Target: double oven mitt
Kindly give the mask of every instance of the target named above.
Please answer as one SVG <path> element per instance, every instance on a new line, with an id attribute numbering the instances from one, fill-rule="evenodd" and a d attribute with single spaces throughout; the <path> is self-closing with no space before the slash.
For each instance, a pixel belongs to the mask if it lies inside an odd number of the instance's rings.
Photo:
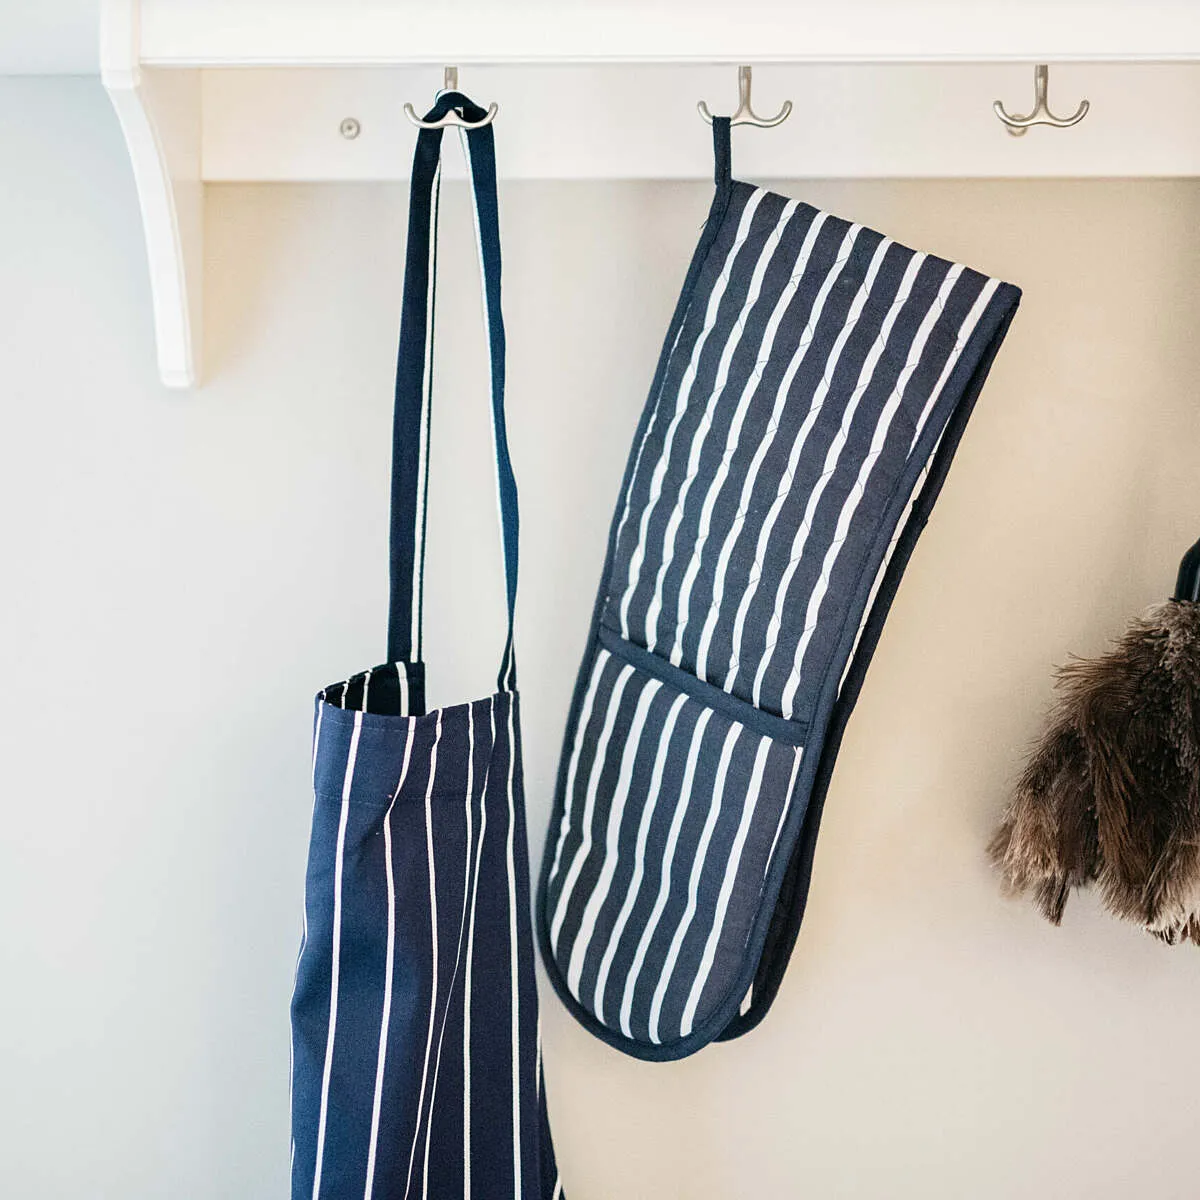
<path id="1" fill-rule="evenodd" d="M 803 914 L 821 809 L 840 738 L 904 567 L 933 506 L 970 412 L 1020 299 L 1017 288 L 781 195 L 730 178 L 729 120 L 715 120 L 716 193 L 671 323 L 626 469 L 586 648 L 569 716 L 539 890 L 539 939 L 551 980 L 567 1007 L 597 1036 L 640 1059 L 675 1059 L 754 1027 L 775 996 Z"/>

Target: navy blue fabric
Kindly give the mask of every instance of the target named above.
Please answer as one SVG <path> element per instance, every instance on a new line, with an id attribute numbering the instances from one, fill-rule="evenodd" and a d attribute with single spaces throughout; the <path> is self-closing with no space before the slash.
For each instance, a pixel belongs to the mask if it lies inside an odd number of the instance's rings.
<path id="1" fill-rule="evenodd" d="M 821 810 L 840 739 L 893 594 L 1020 297 L 1016 288 L 813 207 L 730 178 L 728 121 L 714 127 L 716 194 L 667 336 L 629 460 L 568 724 L 539 890 L 539 939 L 551 980 L 568 1007 L 596 1035 L 638 1058 L 673 1059 L 754 1026 L 774 998 L 803 910 Z"/>
<path id="2" fill-rule="evenodd" d="M 316 700 L 313 758 L 314 811 L 305 886 L 304 930 L 292 1001 L 292 1200 L 447 1198 L 552 1200 L 561 1196 L 544 1094 L 531 921 L 519 716 L 512 643 L 517 554 L 516 494 L 504 431 L 504 340 L 500 301 L 500 255 L 493 133 L 489 126 L 465 134 L 484 280 L 509 621 L 496 695 L 426 713 L 420 631 L 430 415 L 436 231 L 441 131 L 421 131 L 414 163 L 397 385 L 393 469 L 389 661 L 324 688 Z M 443 93 L 428 120 L 454 108 L 476 121 L 484 111 L 458 93 Z"/>

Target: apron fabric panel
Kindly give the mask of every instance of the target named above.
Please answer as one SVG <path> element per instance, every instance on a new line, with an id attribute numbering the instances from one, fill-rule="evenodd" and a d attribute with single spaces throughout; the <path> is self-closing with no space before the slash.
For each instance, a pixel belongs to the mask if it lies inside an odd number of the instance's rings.
<path id="1" fill-rule="evenodd" d="M 568 721 L 539 894 L 539 940 L 552 982 L 572 1012 L 599 1037 L 638 1057 L 670 1060 L 753 1026 L 773 1000 L 803 910 L 820 812 L 838 744 L 892 597 L 1020 296 L 1018 289 L 959 264 L 910 249 L 878 232 L 728 176 L 728 125 L 714 124 L 718 189 L 672 322 L 626 470 L 591 630 Z M 651 933 L 640 959 L 628 949 L 646 904 L 647 849 L 677 815 L 686 867 L 663 867 L 662 912 L 688 916 L 680 942 Z M 678 731 L 706 719 L 696 774 L 687 774 L 691 745 Z M 654 1018 L 642 993 L 647 976 L 663 989 Z M 722 730 L 731 738 L 727 762 L 708 743 Z M 686 697 L 672 726 L 666 695 Z"/>
<path id="2" fill-rule="evenodd" d="M 313 757 L 314 811 L 305 886 L 304 927 L 292 1001 L 292 1195 L 295 1200 L 408 1200 L 413 1197 L 462 1197 L 466 1200 L 554 1200 L 562 1195 L 547 1116 L 535 974 L 519 716 L 512 637 L 517 555 L 516 491 L 507 451 L 503 406 L 504 348 L 493 133 L 485 126 L 464 135 L 484 288 L 509 627 L 494 696 L 426 712 L 421 637 L 441 131 L 421 131 L 414 162 L 395 408 L 388 661 L 324 689 L 316 699 Z M 442 93 L 428 120 L 458 108 L 471 121 L 485 114 L 459 93 Z"/>

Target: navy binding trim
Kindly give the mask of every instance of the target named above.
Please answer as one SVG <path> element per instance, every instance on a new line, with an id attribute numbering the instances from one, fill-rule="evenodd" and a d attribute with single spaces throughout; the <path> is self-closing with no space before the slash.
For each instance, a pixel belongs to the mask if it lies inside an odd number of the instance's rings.
<path id="1" fill-rule="evenodd" d="M 616 658 L 632 666 L 637 670 L 694 699 L 706 707 L 755 732 L 780 743 L 800 747 L 804 746 L 808 735 L 808 723 L 779 716 L 761 709 L 682 669 L 659 655 L 624 639 L 613 630 L 602 624 L 597 635 L 598 645 Z"/>

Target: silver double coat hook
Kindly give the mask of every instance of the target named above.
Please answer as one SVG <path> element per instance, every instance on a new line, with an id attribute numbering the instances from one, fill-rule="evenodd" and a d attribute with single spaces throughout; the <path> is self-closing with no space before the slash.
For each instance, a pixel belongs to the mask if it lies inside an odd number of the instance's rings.
<path id="1" fill-rule="evenodd" d="M 476 121 L 465 120 L 456 110 L 451 110 L 437 121 L 426 121 L 419 117 L 411 103 L 405 103 L 404 111 L 409 120 L 420 129 L 441 129 L 454 126 L 469 130 L 481 128 L 493 122 L 499 111 L 497 103 L 491 102 L 485 116 Z M 444 70 L 443 92 L 458 92 L 458 67 L 448 66 Z"/>
<path id="2" fill-rule="evenodd" d="M 767 118 L 761 117 L 754 113 L 751 104 L 752 68 L 748 65 L 741 65 L 738 70 L 739 92 L 739 106 L 730 118 L 730 125 L 750 125 L 763 128 L 771 128 L 779 125 L 790 115 L 793 106 L 790 100 L 785 101 L 781 109 L 775 116 Z M 714 118 L 705 101 L 701 100 L 697 106 L 700 115 L 711 124 Z"/>
<path id="3" fill-rule="evenodd" d="M 1047 97 L 1049 68 L 1047 64 L 1038 64 L 1035 68 L 1035 105 L 1027 115 L 1016 115 L 1008 113 L 999 99 L 994 102 L 993 108 L 998 118 L 1002 121 L 1012 136 L 1023 136 L 1028 128 L 1035 125 L 1047 125 L 1060 128 L 1070 127 L 1081 121 L 1090 109 L 1090 102 L 1083 98 L 1074 114 L 1068 117 L 1058 117 L 1049 110 Z"/>

